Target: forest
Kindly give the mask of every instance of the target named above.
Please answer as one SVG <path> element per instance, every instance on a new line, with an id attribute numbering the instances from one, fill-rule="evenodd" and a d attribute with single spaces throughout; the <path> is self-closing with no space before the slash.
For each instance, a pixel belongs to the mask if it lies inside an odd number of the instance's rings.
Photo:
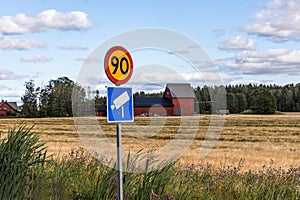
<path id="1" fill-rule="evenodd" d="M 262 84 L 258 85 L 254 84 L 247 84 L 220 86 L 205 86 L 201 87 L 199 86 L 194 88 L 196 101 L 195 106 L 199 113 L 204 114 L 216 113 L 218 110 L 212 110 L 212 105 L 214 102 L 212 96 L 220 91 L 225 92 L 227 108 L 223 108 L 229 110 L 230 113 L 261 114 L 273 114 L 278 111 L 283 112 L 300 112 L 300 83 L 295 84 L 290 84 L 282 86 L 276 85 L 266 85 Z M 76 89 L 77 100 L 88 103 L 90 101 L 94 101 L 95 110 L 99 110 L 106 107 L 106 96 L 99 96 L 99 91 L 90 91 L 90 88 L 85 89 L 67 77 L 61 77 L 55 80 L 51 80 L 43 87 L 36 87 L 34 81 L 32 80 L 25 82 L 25 92 L 21 99 L 23 103 L 22 110 L 23 116 L 28 117 L 58 117 L 73 116 L 72 107 L 76 102 L 72 102 L 72 92 Z M 163 97 L 163 92 L 157 93 L 147 93 L 143 91 L 139 91 L 134 94 L 134 97 Z"/>

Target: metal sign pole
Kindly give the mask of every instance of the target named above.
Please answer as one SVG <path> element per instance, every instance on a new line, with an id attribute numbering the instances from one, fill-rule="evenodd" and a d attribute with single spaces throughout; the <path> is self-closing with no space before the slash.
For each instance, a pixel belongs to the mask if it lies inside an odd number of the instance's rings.
<path id="1" fill-rule="evenodd" d="M 123 200 L 123 188 L 122 171 L 122 149 L 121 132 L 121 123 L 117 123 L 116 127 L 117 131 L 117 156 L 118 174 L 118 198 L 119 200 Z"/>
<path id="2" fill-rule="evenodd" d="M 121 122 L 133 122 L 133 102 L 132 87 L 129 91 L 128 88 L 121 88 L 123 91 L 115 97 L 113 91 L 118 89 L 111 89 L 109 86 L 107 89 L 107 108 L 108 122 L 117 122 L 116 126 L 117 138 L 117 155 L 118 177 L 118 199 L 123 200 L 123 192 L 122 169 L 122 153 L 121 130 Z M 129 81 L 132 75 L 133 71 L 133 63 L 132 58 L 130 54 L 124 47 L 119 46 L 115 46 L 110 48 L 106 54 L 104 60 L 104 64 L 105 72 L 109 80 L 117 86 L 124 84 Z M 128 103 L 127 104 L 126 110 L 128 109 L 129 112 L 124 113 L 124 104 Z M 121 116 L 119 113 L 119 108 L 121 108 Z M 120 51 L 122 53 L 120 56 Z M 128 95 L 130 91 L 130 96 Z"/>

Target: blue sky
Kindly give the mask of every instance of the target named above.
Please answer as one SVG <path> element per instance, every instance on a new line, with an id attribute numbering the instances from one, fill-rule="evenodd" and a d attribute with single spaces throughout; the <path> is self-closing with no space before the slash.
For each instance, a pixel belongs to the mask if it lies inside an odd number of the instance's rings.
<path id="1" fill-rule="evenodd" d="M 24 93 L 24 82 L 34 79 L 36 86 L 42 86 L 47 84 L 49 80 L 64 76 L 76 80 L 85 60 L 100 44 L 121 33 L 141 28 L 154 27 L 176 31 L 192 39 L 199 44 L 218 68 L 226 84 L 249 83 L 273 83 L 281 85 L 300 82 L 300 50 L 299 46 L 300 34 L 300 1 L 264 0 L 192 1 L 172 0 L 158 1 L 114 1 L 70 0 L 25 0 L 0 0 L 0 99 L 20 102 L 20 98 Z M 142 53 L 133 54 L 139 60 L 138 65 L 148 64 L 157 54 L 146 51 Z M 169 59 L 164 65 L 187 65 L 184 61 L 174 57 Z M 192 80 L 185 80 L 195 86 L 199 82 L 193 82 L 197 77 L 193 76 Z M 153 67 L 153 73 L 158 68 Z M 184 74 L 184 69 L 179 72 Z"/>

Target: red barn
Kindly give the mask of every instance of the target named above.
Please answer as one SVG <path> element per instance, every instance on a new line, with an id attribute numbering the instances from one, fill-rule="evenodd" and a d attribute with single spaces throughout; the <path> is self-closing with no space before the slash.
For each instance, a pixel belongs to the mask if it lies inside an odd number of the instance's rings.
<path id="1" fill-rule="evenodd" d="M 186 83 L 169 83 L 166 87 L 163 97 L 145 98 L 134 98 L 134 115 L 136 116 L 143 115 L 147 116 L 158 115 L 169 115 L 186 116 L 190 116 L 194 115 L 195 110 L 194 109 L 194 103 L 195 95 L 193 89 L 190 84 Z"/>
<path id="2" fill-rule="evenodd" d="M 15 102 L 11 102 L 3 101 L 3 99 L 1 103 L 0 101 L 0 117 L 7 117 L 9 112 L 12 115 L 19 116 L 20 112 L 18 110 L 17 103 Z"/>
<path id="3" fill-rule="evenodd" d="M 164 94 L 164 98 L 167 98 L 171 100 L 174 105 L 173 110 L 174 115 L 183 116 L 190 116 L 194 115 L 195 110 L 194 107 L 195 94 L 193 89 L 189 83 L 168 83 L 166 87 Z"/>

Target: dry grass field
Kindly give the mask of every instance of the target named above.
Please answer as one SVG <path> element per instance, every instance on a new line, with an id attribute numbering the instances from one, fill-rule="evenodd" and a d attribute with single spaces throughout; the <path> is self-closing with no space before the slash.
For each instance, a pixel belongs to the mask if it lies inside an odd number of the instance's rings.
<path id="1" fill-rule="evenodd" d="M 189 118 L 196 123 L 188 127 L 192 131 L 198 129 L 195 138 L 187 150 L 179 160 L 178 164 L 187 165 L 205 163 L 210 163 L 214 167 L 220 167 L 220 165 L 230 165 L 237 166 L 242 163 L 244 170 L 252 169 L 257 170 L 262 169 L 263 165 L 277 167 L 288 168 L 291 166 L 300 167 L 300 113 L 285 113 L 281 115 L 226 115 L 223 130 L 219 139 L 214 147 L 205 158 L 200 159 L 199 152 L 209 126 L 210 120 L 210 115 L 202 115 L 199 117 Z M 146 117 L 144 118 L 136 118 L 134 123 L 122 124 L 123 131 L 122 141 L 124 150 L 135 152 L 141 149 L 145 151 L 159 149 L 169 144 L 171 140 L 175 137 L 179 128 L 181 117 L 172 117 L 164 118 L 158 117 L 150 118 Z M 40 140 L 47 143 L 49 153 L 68 154 L 72 148 L 77 148 L 84 145 L 75 127 L 73 118 L 49 118 L 27 119 L 17 119 L 9 118 L 7 119 L 0 119 L 0 131 L 3 139 L 8 129 L 19 123 L 24 122 L 29 126 L 34 125 L 33 130 L 41 132 Z M 106 118 L 97 118 L 100 127 L 111 142 L 115 143 L 116 133 L 115 124 L 106 124 Z M 97 138 L 97 134 L 92 134 L 92 137 Z M 92 129 L 84 131 L 87 133 Z"/>

